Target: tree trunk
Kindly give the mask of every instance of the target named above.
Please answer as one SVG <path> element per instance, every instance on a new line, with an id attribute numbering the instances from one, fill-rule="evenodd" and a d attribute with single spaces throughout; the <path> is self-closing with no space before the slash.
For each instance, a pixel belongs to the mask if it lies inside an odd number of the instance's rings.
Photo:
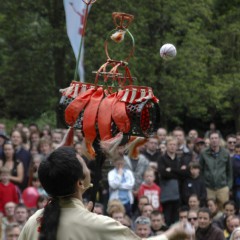
<path id="1" fill-rule="evenodd" d="M 45 4 L 48 10 L 48 13 L 49 21 L 52 27 L 52 38 L 53 50 L 54 72 L 54 82 L 55 88 L 53 92 L 54 96 L 56 96 L 57 101 L 55 110 L 56 112 L 56 118 L 57 127 L 63 127 L 60 122 L 58 110 L 58 104 L 61 96 L 59 92 L 59 89 L 67 87 L 63 84 L 65 84 L 65 67 L 64 69 L 66 53 L 65 50 L 65 45 L 63 44 L 65 36 L 64 34 L 65 18 L 64 12 L 63 1 L 55 0 L 51 0 L 49 1 L 45 1 Z"/>

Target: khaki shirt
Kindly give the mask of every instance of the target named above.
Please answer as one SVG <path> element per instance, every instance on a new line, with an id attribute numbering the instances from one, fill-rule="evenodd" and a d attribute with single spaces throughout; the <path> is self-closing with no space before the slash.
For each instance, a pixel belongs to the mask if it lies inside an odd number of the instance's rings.
<path id="1" fill-rule="evenodd" d="M 75 198 L 67 200 L 61 200 L 60 204 L 61 208 L 61 212 L 60 219 L 57 236 L 57 240 L 111 240 L 115 239 L 120 240 L 140 240 L 141 238 L 136 235 L 127 227 L 123 225 L 111 218 L 106 216 L 96 214 L 88 211 L 80 200 Z M 43 214 L 43 209 L 37 211 L 34 215 L 29 218 L 22 231 L 18 240 L 38 240 L 39 234 L 38 228 L 40 227 L 40 219 Z M 163 235 L 157 238 L 155 237 L 152 239 L 164 240 L 168 239 Z"/>

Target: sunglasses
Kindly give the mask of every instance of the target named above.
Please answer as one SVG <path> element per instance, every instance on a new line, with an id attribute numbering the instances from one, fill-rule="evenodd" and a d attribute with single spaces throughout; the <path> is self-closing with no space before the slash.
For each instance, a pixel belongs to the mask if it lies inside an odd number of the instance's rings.
<path id="1" fill-rule="evenodd" d="M 234 141 L 229 141 L 228 144 L 236 144 L 236 142 Z"/>
<path id="2" fill-rule="evenodd" d="M 138 218 L 135 222 L 137 224 L 143 225 L 148 224 L 149 225 L 150 224 L 150 220 L 147 218 L 140 218 L 142 217 Z"/>
<path id="3" fill-rule="evenodd" d="M 195 222 L 197 219 L 197 217 L 192 217 L 194 218 L 188 218 L 188 221 L 194 220 Z"/>

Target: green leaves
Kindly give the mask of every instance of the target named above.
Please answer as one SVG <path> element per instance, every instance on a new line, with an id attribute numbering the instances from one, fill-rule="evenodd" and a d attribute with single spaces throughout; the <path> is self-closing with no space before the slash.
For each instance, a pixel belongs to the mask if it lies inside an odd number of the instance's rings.
<path id="1" fill-rule="evenodd" d="M 106 56 L 104 52 L 104 42 L 108 33 L 115 28 L 111 15 L 113 11 L 120 11 L 133 14 L 135 18 L 129 29 L 135 39 L 135 53 L 133 58 L 129 60 L 129 67 L 133 76 L 137 77 L 136 85 L 145 85 L 153 87 L 155 95 L 160 99 L 161 115 L 161 125 L 170 125 L 183 124 L 186 119 L 197 119 L 204 122 L 212 121 L 221 116 L 222 121 L 236 121 L 236 126 L 240 128 L 240 109 L 238 112 L 240 83 L 239 79 L 240 59 L 240 22 L 239 5 L 237 0 L 232 4 L 225 0 L 205 0 L 195 1 L 191 0 L 173 1 L 162 0 L 158 1 L 129 1 L 125 0 L 117 1 L 98 0 L 91 8 L 88 20 L 85 41 L 85 73 L 87 82 L 93 82 L 95 77 L 91 72 L 98 69 L 106 60 Z M 0 13 L 0 95 L 1 105 L 0 112 L 3 116 L 24 119 L 31 117 L 36 118 L 43 118 L 45 112 L 54 111 L 59 98 L 58 88 L 67 87 L 73 78 L 75 66 L 75 59 L 67 36 L 65 24 L 65 16 L 62 1 L 54 0 L 34 1 L 26 0 L 19 3 L 2 2 Z M 159 49 L 165 43 L 173 43 L 177 49 L 177 55 L 174 60 L 167 62 L 160 58 Z M 118 49 L 111 45 L 111 53 L 115 59 L 127 55 L 131 46 L 127 37 L 122 48 Z"/>

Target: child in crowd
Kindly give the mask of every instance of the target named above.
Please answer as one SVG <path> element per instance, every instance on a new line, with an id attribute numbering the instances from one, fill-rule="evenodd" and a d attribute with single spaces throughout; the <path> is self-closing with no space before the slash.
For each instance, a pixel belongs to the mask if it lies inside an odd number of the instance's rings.
<path id="1" fill-rule="evenodd" d="M 144 181 L 140 186 L 138 193 L 138 199 L 143 196 L 143 195 L 148 197 L 149 201 L 149 202 L 153 207 L 154 210 L 160 210 L 161 212 L 160 198 L 161 190 L 159 186 L 154 182 L 155 178 L 155 174 L 153 169 L 152 168 L 148 168 L 144 173 Z"/>
<path id="2" fill-rule="evenodd" d="M 48 201 L 48 197 L 45 195 L 40 195 L 37 200 L 37 209 L 42 209 L 43 208 L 47 205 Z"/>
<path id="3" fill-rule="evenodd" d="M 135 181 L 132 171 L 128 169 L 124 168 L 124 161 L 123 157 L 119 155 L 118 157 L 117 155 L 113 161 L 115 167 L 108 174 L 108 182 L 110 189 L 110 195 L 109 199 L 111 200 L 113 199 L 117 199 L 121 201 L 124 206 L 126 210 L 126 214 L 130 216 L 131 216 L 132 213 L 131 206 L 133 203 L 133 196 L 132 192 Z"/>
<path id="4" fill-rule="evenodd" d="M 36 188 L 39 194 L 40 195 L 47 196 L 47 193 L 46 192 L 41 185 L 41 184 L 38 177 L 38 173 L 36 173 L 38 172 L 34 173 L 32 181 L 32 186 Z"/>
<path id="5" fill-rule="evenodd" d="M 6 167 L 2 167 L 0 170 L 0 209 L 0 215 L 3 214 L 5 214 L 4 209 L 5 204 L 9 202 L 13 202 L 17 204 L 19 203 L 19 200 L 17 191 L 16 186 L 12 183 L 10 181 L 10 170 Z"/>
<path id="6" fill-rule="evenodd" d="M 193 194 L 196 194 L 198 198 L 200 201 L 200 206 L 204 206 L 206 203 L 206 198 L 207 196 L 206 189 L 204 181 L 200 175 L 200 166 L 198 162 L 190 162 L 189 166 L 190 170 L 190 177 L 186 178 L 183 182 L 182 187 L 182 201 L 184 205 L 188 205 L 188 201 L 189 197 Z"/>

